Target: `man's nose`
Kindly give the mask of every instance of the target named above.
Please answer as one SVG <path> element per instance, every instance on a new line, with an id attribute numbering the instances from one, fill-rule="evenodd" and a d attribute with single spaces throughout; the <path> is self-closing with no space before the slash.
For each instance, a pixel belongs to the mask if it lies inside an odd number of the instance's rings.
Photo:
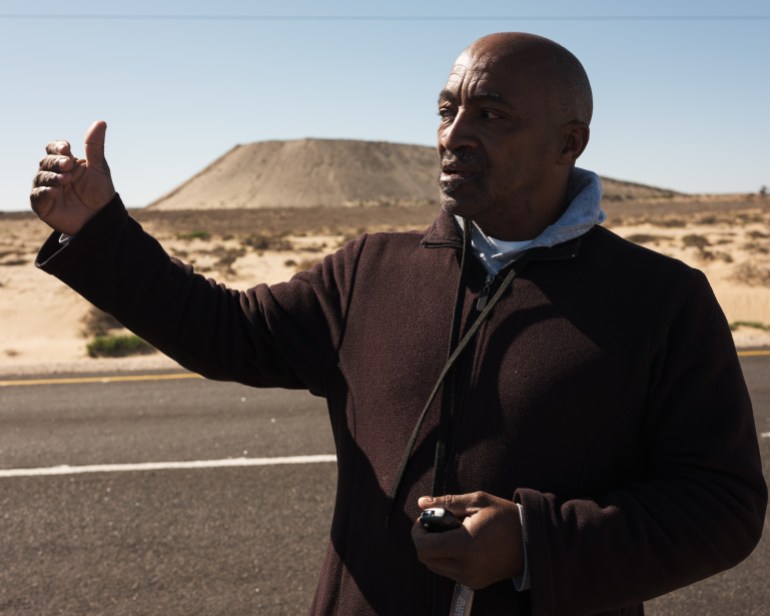
<path id="1" fill-rule="evenodd" d="M 438 136 L 439 146 L 443 149 L 450 150 L 456 150 L 461 148 L 476 147 L 477 143 L 477 139 L 470 116 L 461 110 L 453 117 L 451 121 L 440 125 Z"/>

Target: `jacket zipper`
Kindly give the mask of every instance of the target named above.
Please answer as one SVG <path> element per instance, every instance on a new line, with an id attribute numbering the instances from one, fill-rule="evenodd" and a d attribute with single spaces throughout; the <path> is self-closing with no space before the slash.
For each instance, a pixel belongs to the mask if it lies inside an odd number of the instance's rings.
<path id="1" fill-rule="evenodd" d="M 476 309 L 479 313 L 483 310 L 487 303 L 490 295 L 492 287 L 497 277 L 496 275 L 488 274 L 486 278 L 485 283 L 480 292 L 476 304 Z"/>

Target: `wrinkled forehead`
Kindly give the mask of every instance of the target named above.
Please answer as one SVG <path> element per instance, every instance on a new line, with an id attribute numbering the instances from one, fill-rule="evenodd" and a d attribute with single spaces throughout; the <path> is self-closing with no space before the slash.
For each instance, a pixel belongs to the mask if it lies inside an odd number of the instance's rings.
<path id="1" fill-rule="evenodd" d="M 511 52 L 504 54 L 493 51 L 475 50 L 471 47 L 460 54 L 452 67 L 446 83 L 456 83 L 469 79 L 479 79 L 484 78 L 498 80 L 502 82 L 511 81 L 522 79 L 537 80 L 542 76 L 546 76 L 550 71 L 550 63 L 544 54 L 529 52 Z"/>
<path id="2" fill-rule="evenodd" d="M 470 93 L 478 90 L 500 92 L 520 91 L 524 88 L 530 89 L 541 85 L 543 64 L 541 60 L 532 54 L 516 54 L 512 53 L 504 55 L 476 50 L 469 48 L 459 55 L 451 69 L 443 91 L 459 95 L 466 92 Z"/>

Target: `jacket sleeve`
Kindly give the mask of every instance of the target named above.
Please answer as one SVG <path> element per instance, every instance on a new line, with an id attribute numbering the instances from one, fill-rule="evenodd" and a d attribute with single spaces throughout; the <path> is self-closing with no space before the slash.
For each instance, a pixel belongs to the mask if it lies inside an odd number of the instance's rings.
<path id="1" fill-rule="evenodd" d="M 530 569 L 533 615 L 590 614 L 639 603 L 732 567 L 750 554 L 761 536 L 767 501 L 767 487 L 763 478 L 752 408 L 729 328 L 707 281 L 700 272 L 688 269 L 670 292 L 671 309 L 665 309 L 650 348 L 648 397 L 640 424 L 646 457 L 641 475 L 607 493 L 562 501 L 558 495 L 522 488 L 513 495 L 526 511 L 528 556 Z"/>
<path id="2" fill-rule="evenodd" d="M 335 359 L 345 320 L 347 289 L 352 283 L 360 243 L 353 242 L 310 272 L 299 274 L 289 282 L 271 286 L 260 285 L 244 291 L 231 290 L 193 272 L 191 267 L 172 257 L 128 215 L 118 196 L 87 224 L 78 236 L 65 245 L 59 243 L 59 234 L 53 234 L 39 251 L 37 266 L 59 278 L 101 309 L 115 316 L 127 327 L 184 366 L 209 378 L 236 381 L 250 385 L 308 389 L 318 395 L 323 395 L 326 376 Z"/>

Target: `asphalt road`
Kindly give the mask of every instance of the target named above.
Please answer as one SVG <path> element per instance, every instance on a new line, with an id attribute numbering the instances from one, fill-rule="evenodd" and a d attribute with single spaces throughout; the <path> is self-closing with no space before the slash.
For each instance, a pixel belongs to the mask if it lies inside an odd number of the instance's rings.
<path id="1" fill-rule="evenodd" d="M 29 471 L 14 477 L 0 475 L 0 614 L 157 615 L 301 615 L 307 611 L 324 552 L 336 482 L 335 463 L 316 459 L 298 464 L 239 466 L 239 460 L 329 454 L 334 452 L 323 402 L 303 392 L 249 389 L 243 386 L 192 379 L 102 382 L 0 386 L 0 469 L 49 469 L 53 467 L 99 465 L 90 472 L 38 476 Z M 754 554 L 736 569 L 648 603 L 646 612 L 655 616 L 727 614 L 770 614 L 770 536 L 768 532 Z M 770 357 L 743 357 L 742 363 L 753 398 L 758 431 L 770 434 Z M 227 466 L 215 466 L 125 470 L 128 464 L 155 462 L 192 462 L 230 459 Z M 770 478 L 770 436 L 760 438 L 765 476 Z"/>

